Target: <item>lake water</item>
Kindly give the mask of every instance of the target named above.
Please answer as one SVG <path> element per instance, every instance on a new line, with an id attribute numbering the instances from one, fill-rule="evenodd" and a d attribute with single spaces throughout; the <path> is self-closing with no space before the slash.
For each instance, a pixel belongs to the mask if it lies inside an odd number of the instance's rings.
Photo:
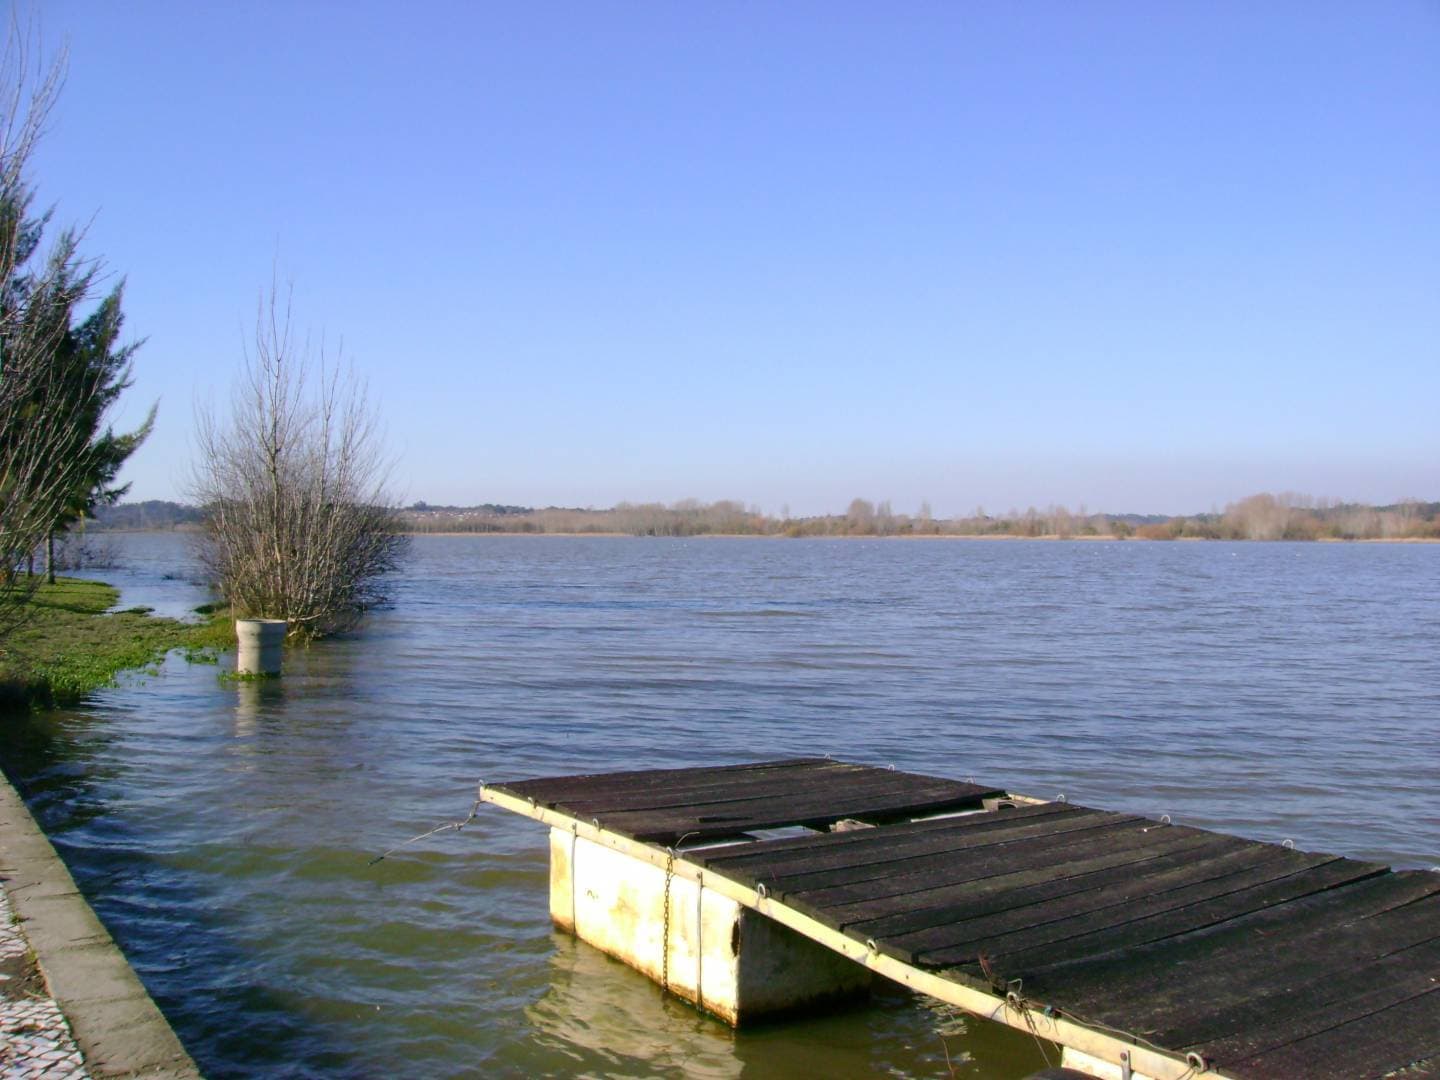
<path id="1" fill-rule="evenodd" d="M 663 997 L 646 979 L 549 929 L 545 829 L 491 808 L 461 834 L 445 833 L 370 867 L 369 857 L 469 809 L 477 780 L 827 753 L 1154 816 L 1408 867 L 1440 864 L 1440 545 L 418 537 L 390 608 L 356 634 L 291 654 L 277 684 L 222 683 L 214 667 L 170 659 L 157 677 L 136 676 L 80 709 L 8 722 L 0 754 L 91 900 L 209 1077 L 699 1076 L 1021 1076 L 1044 1063 L 1029 1037 L 890 990 L 855 1012 L 737 1034 Z M 124 587 L 124 601 L 180 613 L 205 599 L 179 535 L 113 536 L 120 568 L 89 573 Z"/>

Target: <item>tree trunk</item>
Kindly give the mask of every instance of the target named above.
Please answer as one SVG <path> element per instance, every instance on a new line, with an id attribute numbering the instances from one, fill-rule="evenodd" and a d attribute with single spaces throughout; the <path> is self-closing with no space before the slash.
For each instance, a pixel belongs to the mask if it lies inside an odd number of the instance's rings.
<path id="1" fill-rule="evenodd" d="M 46 575 L 48 584 L 53 585 L 56 583 L 55 569 L 54 548 L 55 537 L 53 528 L 47 533 L 46 542 Z"/>

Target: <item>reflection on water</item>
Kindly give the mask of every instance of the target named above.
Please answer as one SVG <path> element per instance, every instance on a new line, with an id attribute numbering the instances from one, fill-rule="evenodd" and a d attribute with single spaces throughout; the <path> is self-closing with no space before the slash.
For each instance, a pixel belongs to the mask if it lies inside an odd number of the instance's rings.
<path id="1" fill-rule="evenodd" d="M 284 694 L 284 683 L 278 679 L 257 679 L 253 680 L 236 680 L 234 718 L 235 750 L 240 753 L 252 752 L 256 735 L 261 724 L 265 719 L 278 720 L 283 716 Z"/>
<path id="2" fill-rule="evenodd" d="M 854 1012 L 735 1033 L 662 996 L 646 979 L 549 929 L 544 830 L 499 811 L 370 866 L 372 856 L 468 809 L 476 781 L 649 765 L 664 767 L 818 752 L 1000 784 L 1278 841 L 1414 866 L 1439 863 L 1440 546 L 927 543 L 426 537 L 418 539 L 394 606 L 354 635 L 290 653 L 282 680 L 232 683 L 177 658 L 76 710 L 8 721 L 0 753 L 80 882 L 209 1076 L 599 1076 L 1024 1075 L 1042 1062 L 1028 1035 L 960 1017 L 890 989 Z M 118 537 L 127 570 L 97 574 L 123 585 L 125 606 L 163 594 L 176 609 L 204 601 L 179 536 Z"/>
<path id="3" fill-rule="evenodd" d="M 684 1076 L 701 1080 L 787 1076 L 997 1076 L 995 1062 L 1005 1062 L 1020 1075 L 1058 1062 L 1058 1049 L 998 1023 L 987 1022 L 880 982 L 870 1004 L 736 1031 L 704 1017 L 676 999 L 665 997 L 653 982 L 567 935 L 555 934 L 546 992 L 524 1011 L 531 1029 L 525 1035 L 570 1060 L 573 1075 Z"/>

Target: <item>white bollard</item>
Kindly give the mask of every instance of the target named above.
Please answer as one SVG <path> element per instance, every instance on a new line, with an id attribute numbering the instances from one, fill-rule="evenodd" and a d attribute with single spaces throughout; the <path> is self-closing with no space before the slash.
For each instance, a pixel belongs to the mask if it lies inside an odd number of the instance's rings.
<path id="1" fill-rule="evenodd" d="M 283 642 L 288 628 L 288 621 L 281 619 L 238 619 L 235 624 L 238 646 L 236 675 L 279 675 L 281 671 Z"/>

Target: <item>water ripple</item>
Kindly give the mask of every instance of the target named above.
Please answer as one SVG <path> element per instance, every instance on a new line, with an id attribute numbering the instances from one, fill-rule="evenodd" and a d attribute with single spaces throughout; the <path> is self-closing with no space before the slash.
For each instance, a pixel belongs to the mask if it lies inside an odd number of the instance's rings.
<path id="1" fill-rule="evenodd" d="M 280 683 L 230 685 L 177 659 L 76 711 L 24 719 L 4 757 L 81 883 L 208 1075 L 321 1077 L 518 1075 L 799 1076 L 822 1074 L 943 1075 L 986 1076 L 1021 1075 L 1041 1065 L 1030 1040 L 889 991 L 858 1013 L 737 1035 L 661 998 L 647 980 L 548 929 L 544 832 L 497 812 L 371 867 L 374 854 L 467 810 L 476 780 L 822 753 L 986 782 L 1311 848 L 1406 865 L 1440 864 L 1440 547 L 1381 545 L 915 543 L 421 537 L 393 605 L 358 634 L 293 654 Z M 175 611 L 201 601 L 177 536 L 121 536 L 125 598 L 160 597 Z"/>

